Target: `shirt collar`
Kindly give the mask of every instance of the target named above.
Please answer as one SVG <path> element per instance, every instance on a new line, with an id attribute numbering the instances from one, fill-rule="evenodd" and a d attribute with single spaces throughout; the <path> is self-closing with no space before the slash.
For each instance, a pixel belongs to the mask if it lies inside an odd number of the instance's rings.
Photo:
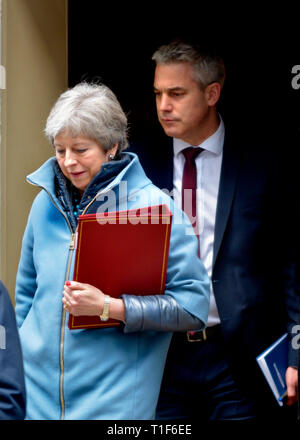
<path id="1" fill-rule="evenodd" d="M 224 122 L 219 114 L 220 122 L 218 129 L 210 136 L 206 139 L 200 144 L 198 146 L 217 155 L 222 153 L 224 141 L 225 129 Z M 186 148 L 192 146 L 181 139 L 173 138 L 173 148 L 175 156 L 182 152 Z"/>

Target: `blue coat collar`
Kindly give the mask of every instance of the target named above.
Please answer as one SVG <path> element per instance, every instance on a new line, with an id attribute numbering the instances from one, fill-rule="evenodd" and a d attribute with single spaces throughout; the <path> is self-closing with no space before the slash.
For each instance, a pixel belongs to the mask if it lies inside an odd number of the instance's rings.
<path id="1" fill-rule="evenodd" d="M 113 178 L 105 188 L 106 191 L 119 185 L 121 181 L 127 183 L 127 194 L 132 193 L 137 190 L 139 190 L 143 187 L 147 186 L 150 182 L 145 173 L 136 154 L 129 152 L 124 153 L 129 160 L 128 164 Z M 58 203 L 58 200 L 56 196 L 55 185 L 55 178 L 54 163 L 57 159 L 54 157 L 50 157 L 42 166 L 32 173 L 27 176 L 26 180 L 33 185 L 40 187 L 47 191 L 50 196 Z M 110 174 L 111 170 L 115 165 L 113 162 L 107 162 L 102 168 L 99 174 L 104 172 L 105 173 Z"/>

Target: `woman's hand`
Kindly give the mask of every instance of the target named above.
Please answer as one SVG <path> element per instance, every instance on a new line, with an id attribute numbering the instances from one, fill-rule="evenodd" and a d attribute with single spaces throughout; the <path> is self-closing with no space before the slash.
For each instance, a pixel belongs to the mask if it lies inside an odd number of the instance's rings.
<path id="1" fill-rule="evenodd" d="M 90 316 L 99 315 L 103 313 L 104 299 L 105 295 L 100 289 L 88 284 L 71 281 L 66 281 L 63 292 L 63 297 L 62 301 L 66 310 L 71 314 L 75 316 L 89 315 Z M 110 317 L 125 322 L 125 309 L 123 300 L 111 297 L 110 300 L 109 313 Z"/>

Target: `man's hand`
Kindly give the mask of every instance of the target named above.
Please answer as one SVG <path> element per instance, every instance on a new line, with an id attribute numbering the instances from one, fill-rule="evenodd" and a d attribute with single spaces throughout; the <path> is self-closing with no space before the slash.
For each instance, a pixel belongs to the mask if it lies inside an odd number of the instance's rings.
<path id="1" fill-rule="evenodd" d="M 286 403 L 289 407 L 290 406 L 297 402 L 298 398 L 298 369 L 295 367 L 288 367 L 286 373 L 287 394 L 287 398 Z"/>

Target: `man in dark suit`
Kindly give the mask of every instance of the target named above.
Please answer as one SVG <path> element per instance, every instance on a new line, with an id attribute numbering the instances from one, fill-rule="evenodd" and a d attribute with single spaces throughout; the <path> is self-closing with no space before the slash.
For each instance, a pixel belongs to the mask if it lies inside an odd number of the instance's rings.
<path id="1" fill-rule="evenodd" d="M 295 192 L 296 188 L 291 167 L 295 160 L 293 145 L 285 138 L 283 143 L 277 138 L 275 143 L 270 141 L 271 130 L 265 127 L 265 137 L 256 130 L 252 139 L 246 125 L 229 127 L 216 110 L 225 78 L 224 62 L 216 55 L 202 52 L 194 45 L 176 41 L 157 49 L 153 57 L 156 63 L 154 86 L 158 118 L 166 136 L 131 146 L 138 153 L 147 175 L 160 187 L 172 192 L 175 200 L 189 215 L 199 239 L 199 253 L 211 278 L 211 297 L 209 318 L 206 331 L 174 335 L 168 355 L 157 411 L 158 419 L 243 420 L 281 416 L 288 410 L 277 404 L 256 363 L 256 357 L 286 331 L 290 332 L 299 319 L 299 298 L 295 293 L 294 279 L 295 257 L 293 246 Z M 288 386 L 288 406 L 297 401 L 297 351 L 290 346 L 286 379 Z M 192 175 L 198 190 L 186 186 Z M 289 154 L 282 154 L 282 145 L 288 145 Z M 189 200 L 182 193 L 189 195 Z"/>
<path id="2" fill-rule="evenodd" d="M 16 322 L 15 313 L 10 298 L 6 289 L 0 280 L 0 420 L 23 420 L 25 416 L 26 399 L 25 384 L 23 365 L 23 361 L 20 342 Z"/>

